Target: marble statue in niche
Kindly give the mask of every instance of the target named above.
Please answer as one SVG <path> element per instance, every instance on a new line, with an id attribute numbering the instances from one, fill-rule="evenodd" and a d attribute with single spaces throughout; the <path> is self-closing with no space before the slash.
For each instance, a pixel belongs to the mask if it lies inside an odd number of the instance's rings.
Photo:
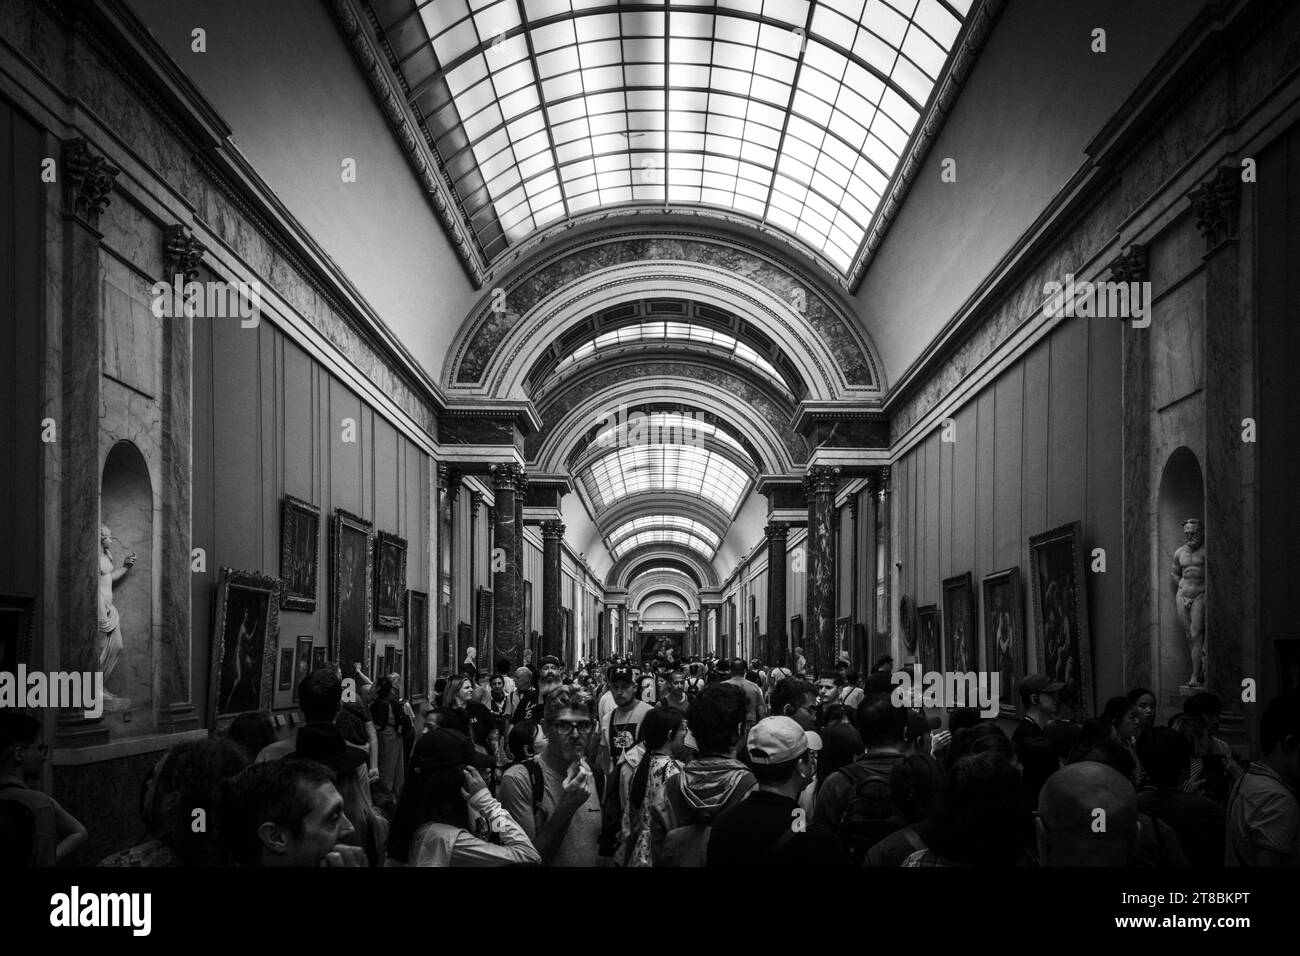
<path id="1" fill-rule="evenodd" d="M 113 601 L 113 588 L 125 577 L 136 562 L 136 552 L 129 552 L 123 559 L 122 567 L 116 567 L 111 551 L 112 532 L 107 526 L 101 526 L 100 533 L 101 553 L 99 557 L 99 620 L 94 662 L 106 681 L 117 665 L 123 646 L 120 617 Z"/>
<path id="2" fill-rule="evenodd" d="M 1171 574 L 1179 621 L 1188 641 L 1192 671 L 1187 683 L 1191 687 L 1205 684 L 1205 640 L 1204 636 L 1206 572 L 1202 521 L 1190 517 L 1183 525 L 1185 543 L 1174 552 Z"/>

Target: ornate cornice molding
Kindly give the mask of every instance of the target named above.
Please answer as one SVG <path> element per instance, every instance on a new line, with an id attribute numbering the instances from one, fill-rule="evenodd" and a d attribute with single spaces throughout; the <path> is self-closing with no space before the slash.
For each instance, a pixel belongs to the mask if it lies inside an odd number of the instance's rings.
<path id="1" fill-rule="evenodd" d="M 330 0 L 329 6 L 354 56 L 366 78 L 395 136 L 469 277 L 477 289 L 486 282 L 487 264 L 477 240 L 465 230 L 463 211 L 449 184 L 442 163 L 430 141 L 428 131 L 415 117 L 405 98 L 409 92 L 387 44 L 381 41 L 382 31 L 378 30 L 369 13 L 359 10 L 354 0 Z"/>
<path id="2" fill-rule="evenodd" d="M 116 177 L 121 170 L 101 155 L 92 153 L 86 140 L 78 138 L 63 141 L 63 163 L 65 215 L 79 220 L 97 233 L 100 214 L 109 204 Z"/>

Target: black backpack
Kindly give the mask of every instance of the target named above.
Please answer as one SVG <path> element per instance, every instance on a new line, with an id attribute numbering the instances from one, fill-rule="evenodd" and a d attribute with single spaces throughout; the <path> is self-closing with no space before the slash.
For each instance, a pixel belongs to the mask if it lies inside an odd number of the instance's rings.
<path id="1" fill-rule="evenodd" d="M 868 852 L 875 844 L 902 828 L 905 823 L 893 800 L 890 778 L 874 772 L 857 782 L 842 815 L 838 829 L 839 839 L 856 867 L 864 866 Z M 847 767 L 837 772 L 846 774 L 851 780 L 855 778 Z"/>

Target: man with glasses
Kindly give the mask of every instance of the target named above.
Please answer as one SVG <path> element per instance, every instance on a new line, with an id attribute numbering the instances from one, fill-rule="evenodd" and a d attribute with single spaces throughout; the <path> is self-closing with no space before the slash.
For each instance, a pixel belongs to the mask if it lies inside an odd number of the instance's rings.
<path id="1" fill-rule="evenodd" d="M 5 864 L 52 867 L 63 861 L 88 838 L 87 829 L 54 799 L 38 789 L 49 749 L 41 740 L 43 728 L 37 718 L 21 712 L 0 711 L 0 804 L 0 818 L 7 836 L 2 845 Z"/>
<path id="2" fill-rule="evenodd" d="M 596 866 L 603 861 L 599 854 L 602 825 L 601 788 L 605 777 L 588 764 L 589 754 L 594 756 L 593 739 L 596 726 L 594 701 L 577 687 L 560 685 L 545 698 L 542 722 L 548 745 L 542 754 L 509 768 L 502 779 L 498 798 L 528 835 L 546 866 Z"/>

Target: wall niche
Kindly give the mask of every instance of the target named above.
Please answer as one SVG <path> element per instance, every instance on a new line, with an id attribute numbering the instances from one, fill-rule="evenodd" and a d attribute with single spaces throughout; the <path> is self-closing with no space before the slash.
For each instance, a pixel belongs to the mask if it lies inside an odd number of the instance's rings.
<path id="1" fill-rule="evenodd" d="M 115 571 L 123 568 L 126 556 L 134 552 L 135 564 L 112 588 L 112 602 L 117 611 L 121 640 L 121 652 L 105 679 L 105 712 L 151 710 L 153 691 L 153 635 L 155 582 L 154 555 L 154 497 L 147 464 L 139 449 L 132 442 L 123 440 L 115 443 L 106 457 L 101 484 L 100 523 L 111 532 L 109 551 Z M 101 576 L 107 567 L 101 560 Z M 106 586 L 101 577 L 100 587 Z"/>
<path id="2" fill-rule="evenodd" d="M 1190 648 L 1178 616 L 1175 596 L 1177 584 L 1172 576 L 1174 552 L 1185 544 L 1183 525 L 1190 518 L 1200 519 L 1205 530 L 1203 473 L 1195 453 L 1182 445 L 1170 455 L 1164 466 L 1159 487 L 1155 547 L 1159 648 L 1157 691 L 1162 704 L 1181 706 L 1178 687 L 1186 683 L 1191 671 Z"/>

